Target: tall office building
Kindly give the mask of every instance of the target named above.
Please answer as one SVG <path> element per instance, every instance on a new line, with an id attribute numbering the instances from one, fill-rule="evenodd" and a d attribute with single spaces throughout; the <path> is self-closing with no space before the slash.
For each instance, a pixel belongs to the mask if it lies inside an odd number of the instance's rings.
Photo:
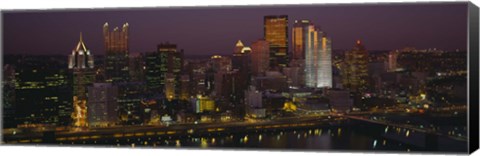
<path id="1" fill-rule="evenodd" d="M 241 40 L 238 40 L 236 44 L 235 45 L 232 60 L 232 69 L 245 70 L 249 70 L 249 57 L 251 50 L 251 48 L 247 46 L 244 45 Z"/>
<path id="2" fill-rule="evenodd" d="M 222 87 L 219 86 L 222 86 L 221 81 L 217 81 L 217 73 L 227 73 L 227 72 L 232 70 L 232 60 L 231 58 L 227 56 L 213 55 L 208 61 L 208 62 L 207 66 L 209 67 L 205 70 L 205 74 L 206 76 L 205 81 L 206 91 L 207 95 L 213 93 L 217 93 L 215 94 L 220 95 L 217 89 Z"/>
<path id="3" fill-rule="evenodd" d="M 269 43 L 266 41 L 262 39 L 260 40 L 258 40 L 252 43 L 251 48 L 252 51 L 250 57 L 251 55 L 251 70 L 253 75 L 257 76 L 266 72 L 269 68 L 269 60 L 270 54 Z"/>
<path id="4" fill-rule="evenodd" d="M 145 86 L 145 82 L 135 82 L 131 81 L 133 82 L 119 83 L 115 84 L 116 88 L 117 86 L 118 94 L 117 100 L 118 106 L 118 113 L 120 117 L 120 121 L 125 125 L 132 125 L 141 124 L 143 121 L 141 107 L 141 103 L 143 96 Z"/>
<path id="5" fill-rule="evenodd" d="M 250 69 L 251 63 L 250 57 L 251 53 L 251 48 L 243 45 L 243 44 L 239 39 L 235 46 L 233 55 L 232 60 L 232 69 L 234 70 L 238 70 L 238 73 L 241 78 L 239 78 L 245 80 L 247 85 L 251 84 L 250 83 L 251 67 Z"/>
<path id="6" fill-rule="evenodd" d="M 314 28 L 314 25 L 308 20 L 295 20 L 292 30 L 292 49 L 293 51 L 291 56 L 292 58 L 290 61 L 290 67 L 283 70 L 284 74 L 286 75 L 289 80 L 289 85 L 292 87 L 302 87 L 306 85 L 306 77 L 305 68 L 306 68 L 305 64 L 306 52 L 308 48 L 306 44 L 309 42 L 308 38 L 311 34 L 311 27 Z"/>
<path id="7" fill-rule="evenodd" d="M 177 45 L 173 44 L 171 44 L 167 42 L 167 43 L 160 44 L 157 48 L 159 53 L 163 56 L 168 56 L 165 58 L 161 57 L 160 59 L 164 60 L 165 65 L 164 64 L 160 65 L 167 68 L 166 73 L 161 73 L 164 74 L 164 79 L 165 85 L 169 80 L 173 80 L 173 96 L 172 97 L 168 96 L 165 96 L 169 99 L 178 99 L 181 91 L 181 81 L 180 81 L 183 70 L 184 57 L 184 53 L 183 50 L 177 50 Z M 167 72 L 168 73 L 171 73 L 172 77 L 167 77 Z M 165 91 L 167 91 L 167 86 L 164 86 Z M 165 54 L 167 55 L 162 55 Z"/>
<path id="8" fill-rule="evenodd" d="M 59 125 L 66 126 L 71 124 L 72 104 L 72 88 L 71 75 L 67 68 L 66 58 L 56 58 L 53 56 L 38 56 L 28 57 L 28 56 L 18 60 L 15 72 L 15 111 L 16 125 L 20 127 L 35 125 Z"/>
<path id="9" fill-rule="evenodd" d="M 321 31 L 312 24 L 309 24 L 307 30 L 304 35 L 305 35 L 304 46 L 305 44 L 305 83 L 307 87 L 316 88 L 321 88 L 325 87 L 332 88 L 332 76 L 331 43 L 331 39 L 327 38 L 325 33 Z"/>
<path id="10" fill-rule="evenodd" d="M 367 69 L 368 61 L 368 53 L 361 41 L 357 40 L 355 45 L 352 50 L 346 52 L 345 55 L 344 63 L 342 66 L 342 84 L 344 88 L 348 88 L 350 91 L 359 92 L 366 91 L 368 86 L 368 67 Z"/>
<path id="11" fill-rule="evenodd" d="M 234 103 L 236 104 L 240 103 L 243 98 L 244 94 L 244 90 L 246 90 L 248 86 L 247 81 L 241 72 L 237 70 L 234 70 L 230 71 L 220 71 L 216 73 L 215 74 L 215 79 L 214 77 L 215 85 L 215 95 L 219 98 L 223 98 L 229 100 Z"/>
<path id="12" fill-rule="evenodd" d="M 312 24 L 309 20 L 299 20 L 301 21 L 295 20 L 292 30 L 292 50 L 293 48 L 292 60 L 301 60 L 305 59 L 305 57 L 306 45 L 305 45 L 308 35 L 309 27 L 313 26 L 313 22 Z"/>
<path id="13" fill-rule="evenodd" d="M 394 72 L 396 71 L 398 66 L 397 63 L 398 55 L 400 54 L 399 50 L 397 50 L 389 52 L 388 57 L 387 68 L 386 68 L 388 72 Z"/>
<path id="14" fill-rule="evenodd" d="M 289 59 L 288 48 L 288 15 L 282 15 L 278 16 L 264 16 L 264 37 L 266 41 L 270 43 L 270 68 L 280 68 L 288 66 Z"/>
<path id="15" fill-rule="evenodd" d="M 160 54 L 156 51 L 154 52 L 147 52 L 145 58 L 145 78 L 147 85 L 147 91 L 150 93 L 158 94 L 163 92 L 164 77 L 163 73 L 165 73 L 167 69 L 165 68 L 167 67 L 162 67 L 162 64 L 165 65 L 165 59 L 160 59 L 161 57 L 166 58 L 166 56 L 160 56 Z"/>
<path id="16" fill-rule="evenodd" d="M 129 55 L 129 63 L 130 81 L 138 82 L 145 81 L 145 55 L 142 53 L 133 53 Z"/>
<path id="17" fill-rule="evenodd" d="M 183 75 L 181 80 L 182 82 L 182 95 L 183 93 L 183 87 L 187 87 L 188 93 L 189 91 L 188 96 L 199 95 L 197 94 L 204 95 L 209 95 L 213 87 L 213 73 L 212 69 L 208 67 L 208 60 L 189 60 L 187 65 L 185 68 L 185 70 L 188 75 Z M 187 80 L 184 78 L 186 77 L 190 78 Z M 184 84 L 187 83 L 189 84 Z"/>
<path id="18" fill-rule="evenodd" d="M 152 93 L 165 95 L 170 99 L 177 99 L 180 94 L 181 86 L 180 81 L 183 70 L 184 57 L 183 50 L 177 50 L 177 45 L 166 42 L 167 43 L 162 43 L 157 46 L 157 51 L 153 52 L 147 53 L 146 58 L 146 74 L 147 90 Z M 170 73 L 171 75 L 168 79 L 170 83 L 168 87 L 169 91 L 167 96 L 166 93 L 167 74 Z"/>
<path id="19" fill-rule="evenodd" d="M 110 32 L 108 23 L 105 23 L 103 27 L 103 32 L 105 49 L 106 53 L 105 58 L 105 82 L 111 82 L 115 83 L 120 82 L 128 82 L 130 78 L 129 69 L 129 57 L 128 34 L 128 30 L 129 26 L 127 22 L 124 24 L 121 30 L 117 27 L 114 28 L 112 32 L 111 30 Z"/>
<path id="20" fill-rule="evenodd" d="M 246 57 L 250 54 L 251 50 L 250 47 L 245 46 L 242 42 L 241 40 L 238 40 L 234 47 L 232 61 L 232 69 L 234 69 L 243 70 L 247 68 L 248 64 L 248 57 Z"/>
<path id="21" fill-rule="evenodd" d="M 190 77 L 188 74 L 182 74 L 180 80 L 180 92 L 179 99 L 182 100 L 186 101 L 190 98 L 191 92 L 195 87 L 191 88 Z"/>
<path id="22" fill-rule="evenodd" d="M 179 95 L 175 93 L 179 93 L 180 92 L 176 92 L 176 83 L 180 80 L 175 78 L 177 77 L 172 73 L 166 73 L 165 80 L 165 86 L 164 84 L 165 92 L 165 97 L 169 100 L 177 99 L 175 97 L 179 96 Z M 180 83 L 177 84 L 180 85 Z"/>
<path id="23" fill-rule="evenodd" d="M 86 120 L 87 92 L 87 86 L 91 85 L 95 80 L 94 58 L 90 51 L 86 46 L 83 40 L 82 34 L 80 34 L 80 38 L 78 43 L 76 47 L 72 51 L 71 55 L 69 57 L 68 67 L 73 73 L 73 110 L 72 116 L 73 122 L 73 126 L 83 127 L 87 125 Z"/>
<path id="24" fill-rule="evenodd" d="M 93 86 L 89 86 L 88 99 L 88 104 L 87 119 L 89 127 L 105 127 L 115 125 L 118 121 L 118 105 L 117 101 L 118 93 L 118 88 L 109 83 L 94 83 Z"/>

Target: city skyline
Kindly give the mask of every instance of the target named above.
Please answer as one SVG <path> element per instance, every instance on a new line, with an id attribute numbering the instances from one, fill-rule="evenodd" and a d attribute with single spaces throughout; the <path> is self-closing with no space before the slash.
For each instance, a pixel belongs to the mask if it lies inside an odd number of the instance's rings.
<path id="1" fill-rule="evenodd" d="M 72 43 L 76 43 L 78 39 L 77 34 L 83 32 L 85 42 L 89 45 L 93 55 L 105 55 L 103 43 L 101 26 L 106 22 L 115 26 L 127 23 L 134 26 L 130 28 L 129 53 L 142 53 L 155 51 L 155 46 L 159 43 L 168 41 L 177 44 L 184 49 L 186 55 L 193 55 L 230 54 L 232 43 L 240 39 L 248 46 L 255 41 L 263 38 L 263 17 L 269 15 L 288 15 L 288 28 L 292 27 L 295 20 L 308 19 L 325 31 L 333 39 L 332 50 L 349 49 L 351 42 L 359 39 L 368 44 L 370 50 L 392 50 L 404 47 L 435 48 L 452 51 L 457 49 L 466 50 L 466 40 L 464 36 L 467 32 L 465 3 L 438 3 L 434 4 L 397 4 L 385 6 L 381 4 L 371 5 L 315 5 L 311 6 L 301 5 L 292 7 L 280 6 L 254 6 L 215 8 L 162 8 L 101 10 L 88 12 L 84 10 L 79 10 L 66 12 L 58 11 L 44 11 L 39 13 L 27 12 L 6 12 L 2 15 L 5 22 L 3 29 L 5 34 L 4 39 L 4 54 L 57 54 L 68 55 Z M 292 30 L 288 29 L 288 41 L 289 53 L 293 52 L 291 42 Z M 206 18 L 198 18 L 199 15 Z M 157 21 L 151 19 L 162 19 Z M 78 20 L 82 22 L 72 22 Z"/>
<path id="2" fill-rule="evenodd" d="M 74 43 L 68 43 L 69 31 L 77 31 L 68 24 L 72 16 L 67 20 L 48 16 L 64 22 L 61 28 L 49 27 L 53 32 L 43 36 L 42 24 L 21 43 L 30 45 L 18 47 L 33 47 L 38 54 L 12 55 L 4 53 L 3 74 L 3 143 L 12 144 L 106 145 L 111 147 L 164 146 L 209 148 L 213 147 L 264 148 L 334 150 L 341 149 L 362 150 L 463 152 L 468 149 L 469 134 L 467 128 L 468 104 L 468 51 L 448 48 L 467 46 L 465 28 L 455 28 L 464 25 L 452 19 L 457 13 L 448 13 L 441 17 L 427 14 L 448 6 L 429 4 L 433 8 L 405 5 L 344 7 L 349 11 L 328 11 L 337 21 L 316 21 L 317 14 L 308 10 L 307 6 L 287 6 L 256 8 L 227 8 L 160 10 L 177 12 L 164 16 L 156 11 L 108 11 L 120 17 L 131 17 L 120 22 L 114 17 L 105 18 L 102 12 L 93 11 L 92 18 L 104 18 L 103 27 L 92 28 L 98 21 L 77 17 L 75 23 L 86 28 L 72 35 L 77 37 Z M 26 30 L 13 37 L 5 36 L 12 44 L 23 38 L 21 34 L 31 32 L 22 25 L 14 30 Z M 53 52 L 62 49 L 63 43 L 74 49 L 67 55 L 42 52 L 44 48 Z M 388 13 L 391 8 L 408 12 L 412 17 L 393 16 Z M 84 34 L 103 30 L 100 42 Z M 358 11 L 353 20 L 339 17 L 350 11 Z M 364 13 L 382 12 L 362 18 L 362 8 Z M 201 53 L 210 48 L 223 51 Z M 455 7 L 464 3 L 452 3 L 451 12 Z M 344 50 L 334 52 L 336 44 Z M 348 45 L 341 47 L 344 39 L 348 39 Z M 396 46 L 380 51 L 376 48 Z M 33 44 L 28 40 L 41 37 Z M 314 7 L 328 10 L 331 6 Z M 102 43 L 103 49 L 96 46 L 97 42 Z M 145 27 L 145 20 L 153 21 Z M 331 29 L 332 23 L 341 24 Z M 51 46 L 49 40 L 58 41 Z M 296 16 L 299 12 L 306 16 Z"/>

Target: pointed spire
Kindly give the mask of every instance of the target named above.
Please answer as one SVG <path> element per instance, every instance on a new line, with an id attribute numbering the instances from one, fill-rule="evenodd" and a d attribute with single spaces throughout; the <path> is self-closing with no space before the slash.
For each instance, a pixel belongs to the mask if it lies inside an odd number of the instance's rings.
<path id="1" fill-rule="evenodd" d="M 80 32 L 80 42 L 83 42 L 83 39 L 82 32 Z"/>
<path id="2" fill-rule="evenodd" d="M 80 34 L 79 41 L 75 49 L 73 50 L 77 51 L 81 50 L 85 52 L 89 51 L 88 50 L 86 47 L 86 46 L 83 40 L 83 34 L 81 31 Z"/>
<path id="3" fill-rule="evenodd" d="M 244 46 L 241 40 L 238 40 L 236 44 L 236 47 L 243 47 Z"/>

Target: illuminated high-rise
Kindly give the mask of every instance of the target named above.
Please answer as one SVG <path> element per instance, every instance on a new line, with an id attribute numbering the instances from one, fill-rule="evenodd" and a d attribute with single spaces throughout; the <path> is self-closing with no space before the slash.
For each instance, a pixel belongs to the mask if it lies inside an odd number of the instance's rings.
<path id="1" fill-rule="evenodd" d="M 69 56 L 68 68 L 73 71 L 73 108 L 74 110 L 72 114 L 73 124 L 75 126 L 83 127 L 86 126 L 86 119 L 87 93 L 87 86 L 91 85 L 95 80 L 95 73 L 93 56 L 90 51 L 86 46 L 83 40 L 82 34 L 80 34 L 80 38 L 78 43 Z"/>
<path id="2" fill-rule="evenodd" d="M 331 43 L 331 39 L 327 37 L 325 33 L 321 31 L 312 24 L 310 24 L 305 34 L 305 38 L 304 42 L 305 46 L 305 83 L 307 87 L 316 88 L 325 88 L 323 87 L 332 88 L 332 76 Z"/>
<path id="3" fill-rule="evenodd" d="M 181 81 L 180 81 L 183 70 L 184 57 L 183 50 L 177 50 L 177 44 L 172 44 L 168 43 L 162 43 L 157 46 L 157 51 L 153 52 L 147 53 L 146 58 L 146 79 L 147 87 L 148 91 L 152 93 L 165 95 L 169 99 L 177 99 L 180 94 L 181 90 Z M 167 78 L 167 74 L 171 75 Z M 166 84 L 168 80 L 168 86 Z"/>
<path id="4" fill-rule="evenodd" d="M 251 48 L 247 46 L 244 45 L 241 40 L 238 40 L 236 44 L 235 45 L 232 60 L 232 69 L 237 69 L 243 71 L 248 71 L 249 65 L 249 57 L 251 50 Z"/>
<path id="5" fill-rule="evenodd" d="M 85 42 L 84 44 L 82 33 L 80 33 L 80 37 L 79 41 L 73 50 L 71 55 L 69 55 L 69 61 L 68 68 L 71 69 L 93 69 L 94 67 L 94 58 L 89 49 L 87 48 Z"/>
<path id="6" fill-rule="evenodd" d="M 105 78 L 106 82 L 114 82 L 112 83 L 121 82 L 128 82 L 130 78 L 129 67 L 129 56 L 128 31 L 129 27 L 128 23 L 123 24 L 123 26 L 120 30 L 117 26 L 112 30 L 114 31 L 110 31 L 108 23 L 104 23 L 103 30 L 104 44 L 106 53 L 105 58 Z"/>
<path id="7" fill-rule="evenodd" d="M 162 89 L 164 82 L 164 76 L 162 73 L 166 72 L 166 69 L 161 67 L 162 61 L 160 58 L 160 54 L 156 51 L 154 52 L 147 52 L 145 58 L 145 77 L 147 90 L 151 93 L 163 93 L 163 87 Z"/>
<path id="8" fill-rule="evenodd" d="M 289 63 L 290 67 L 283 70 L 284 74 L 286 75 L 289 80 L 290 86 L 295 87 L 301 87 L 306 85 L 305 80 L 306 80 L 305 76 L 305 57 L 307 48 L 306 45 L 308 41 L 309 34 L 309 28 L 315 26 L 308 20 L 295 20 L 292 30 L 292 48 L 293 52 L 291 56 L 292 58 Z"/>
<path id="9" fill-rule="evenodd" d="M 71 74 L 68 69 L 67 64 L 64 57 L 58 58 L 51 56 L 23 56 L 18 61 L 15 72 L 15 119 L 17 127 L 41 125 L 67 126 L 71 124 L 72 104 L 72 90 Z"/>
<path id="10" fill-rule="evenodd" d="M 264 39 L 270 43 L 270 67 L 273 68 L 286 67 L 289 61 L 288 48 L 288 15 L 281 15 L 277 16 L 264 16 Z"/>
<path id="11" fill-rule="evenodd" d="M 118 105 L 117 101 L 118 95 L 118 88 L 110 83 L 95 83 L 91 86 L 89 86 L 88 99 L 89 99 L 87 115 L 88 127 L 103 127 L 115 125 L 118 121 L 119 117 L 118 116 Z"/>
<path id="12" fill-rule="evenodd" d="M 359 92 L 366 91 L 368 86 L 368 67 L 367 69 L 368 61 L 368 53 L 361 41 L 357 40 L 355 45 L 352 50 L 346 52 L 345 55 L 344 63 L 342 66 L 342 83 L 343 87 L 355 92 Z"/>
<path id="13" fill-rule="evenodd" d="M 294 60 L 304 59 L 305 57 L 305 52 L 306 48 L 305 45 L 308 34 L 307 34 L 309 30 L 309 27 L 313 25 L 309 20 L 299 20 L 301 21 L 295 20 L 292 30 L 292 46 L 293 51 L 292 58 Z"/>
<path id="14" fill-rule="evenodd" d="M 145 55 L 142 53 L 131 53 L 129 56 L 129 64 L 130 80 L 136 82 L 145 81 Z"/>
<path id="15" fill-rule="evenodd" d="M 332 88 L 333 81 L 332 62 L 332 56 L 331 39 L 324 34 L 321 37 L 321 49 L 319 49 L 318 56 L 318 64 L 319 62 L 318 69 L 318 73 L 319 71 L 317 82 L 317 87 L 323 87 Z"/>
<path id="16" fill-rule="evenodd" d="M 250 57 L 251 53 L 251 48 L 247 46 L 244 46 L 242 42 L 239 40 L 238 40 L 234 48 L 234 50 L 232 58 L 232 68 L 233 70 L 237 70 L 239 75 L 240 79 L 245 80 L 247 85 L 250 83 L 251 67 L 250 69 L 251 63 Z"/>
<path id="17" fill-rule="evenodd" d="M 144 91 L 145 86 L 144 82 L 135 81 L 137 82 L 130 81 L 132 82 L 120 83 L 115 84 L 115 88 L 116 86 L 118 90 L 117 104 L 118 102 L 118 115 L 120 115 L 120 120 L 123 125 L 134 125 L 143 123 L 142 118 L 141 103 Z"/>
<path id="18" fill-rule="evenodd" d="M 207 63 L 208 68 L 205 69 L 206 78 L 204 83 L 206 88 L 206 93 L 212 93 L 216 92 L 217 95 L 221 95 L 219 93 L 222 83 L 217 77 L 218 73 L 227 73 L 227 72 L 232 70 L 232 61 L 231 57 L 226 56 L 214 55 L 208 61 L 208 65 Z"/>
<path id="19" fill-rule="evenodd" d="M 171 44 L 167 42 L 167 43 L 160 44 L 157 49 L 161 56 L 165 56 L 167 57 L 162 57 L 159 59 L 166 60 L 161 64 L 162 71 L 166 71 L 164 70 L 167 69 L 165 74 L 164 80 L 166 85 L 166 83 L 172 78 L 167 77 L 167 73 L 170 73 L 172 74 L 173 82 L 173 97 L 174 99 L 178 99 L 181 91 L 181 80 L 180 82 L 182 71 L 183 73 L 184 54 L 183 50 L 177 50 L 177 45 L 173 44 Z M 173 98 L 170 96 L 165 96 L 169 99 Z M 167 86 L 164 86 L 165 91 L 167 91 Z M 172 95 L 172 94 L 166 93 L 164 94 L 168 95 L 166 94 Z"/>
<path id="20" fill-rule="evenodd" d="M 179 99 L 181 100 L 185 100 L 185 101 L 189 99 L 191 94 L 191 92 L 193 88 L 190 88 L 191 85 L 190 80 L 190 76 L 187 74 L 182 74 L 180 80 L 180 90 Z"/>
<path id="21" fill-rule="evenodd" d="M 388 72 L 392 72 L 396 71 L 398 66 L 397 63 L 398 56 L 400 52 L 397 50 L 389 52 L 388 56 L 387 69 Z"/>
<path id="22" fill-rule="evenodd" d="M 252 43 L 251 48 L 252 51 L 250 56 L 251 60 L 251 64 L 252 72 L 253 75 L 257 76 L 264 73 L 265 72 L 269 69 L 269 52 L 270 54 L 269 44 L 268 42 L 262 39 L 260 40 L 258 40 Z"/>

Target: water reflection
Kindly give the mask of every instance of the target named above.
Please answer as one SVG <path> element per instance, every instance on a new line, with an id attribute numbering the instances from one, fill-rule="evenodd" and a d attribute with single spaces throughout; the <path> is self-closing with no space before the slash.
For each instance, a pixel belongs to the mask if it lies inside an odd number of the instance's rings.
<path id="1" fill-rule="evenodd" d="M 133 148 L 140 147 L 163 147 L 167 146 L 174 147 L 190 147 L 211 148 L 218 147 L 241 148 L 247 147 L 249 148 L 282 149 L 303 149 L 326 150 L 375 150 L 414 151 L 431 150 L 424 147 L 420 147 L 416 145 L 405 144 L 391 137 L 402 137 L 412 139 L 417 139 L 420 133 L 410 130 L 393 127 L 381 127 L 376 130 L 370 129 L 351 127 L 329 127 L 317 128 L 313 128 L 289 130 L 287 129 L 281 129 L 273 131 L 253 131 L 250 133 L 224 133 L 188 136 L 179 135 L 148 137 L 125 137 L 110 139 L 96 139 L 77 141 L 67 141 L 59 142 L 59 144 L 101 144 L 119 147 L 124 146 L 129 146 Z"/>

